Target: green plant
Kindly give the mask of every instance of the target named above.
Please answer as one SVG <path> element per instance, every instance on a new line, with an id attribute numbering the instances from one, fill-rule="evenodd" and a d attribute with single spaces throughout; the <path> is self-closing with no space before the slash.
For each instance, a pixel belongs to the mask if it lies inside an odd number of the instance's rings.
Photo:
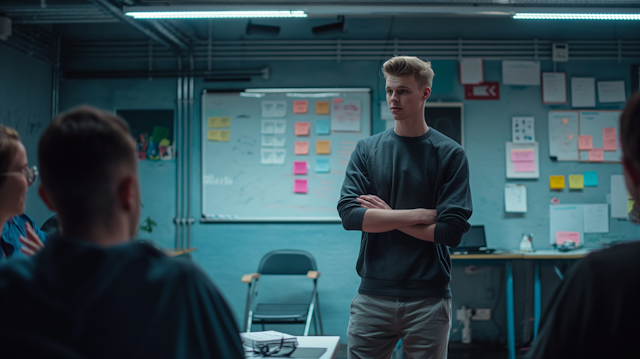
<path id="1" fill-rule="evenodd" d="M 139 227 L 139 230 L 145 232 L 152 233 L 153 229 L 154 226 L 158 226 L 156 225 L 158 224 L 149 217 L 147 217 L 142 223 Z"/>

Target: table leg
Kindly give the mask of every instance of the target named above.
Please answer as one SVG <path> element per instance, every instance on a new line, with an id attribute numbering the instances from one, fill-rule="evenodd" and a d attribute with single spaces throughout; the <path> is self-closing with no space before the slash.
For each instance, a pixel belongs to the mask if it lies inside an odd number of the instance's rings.
<path id="1" fill-rule="evenodd" d="M 534 263 L 534 341 L 536 340 L 539 328 L 541 313 L 541 293 L 540 270 L 540 263 L 536 260 Z"/>
<path id="2" fill-rule="evenodd" d="M 506 287 L 507 317 L 507 328 L 508 350 L 508 359 L 515 359 L 515 334 L 514 303 L 513 282 L 512 267 L 512 263 L 510 260 L 506 262 Z"/>

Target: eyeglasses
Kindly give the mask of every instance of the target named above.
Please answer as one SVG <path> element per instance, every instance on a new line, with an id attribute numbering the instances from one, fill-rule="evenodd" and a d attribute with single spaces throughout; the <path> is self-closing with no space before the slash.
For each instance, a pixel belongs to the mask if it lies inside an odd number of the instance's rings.
<path id="1" fill-rule="evenodd" d="M 37 179 L 39 174 L 38 170 L 36 166 L 34 166 L 30 168 L 25 168 L 23 169 L 19 172 L 9 172 L 0 174 L 0 176 L 23 176 L 27 179 L 28 183 L 28 185 L 32 185 Z"/>
<path id="2" fill-rule="evenodd" d="M 291 342 L 285 343 L 284 340 L 284 335 L 279 343 L 261 344 L 253 344 L 253 350 L 255 353 L 259 353 L 263 356 L 289 356 L 295 351 L 296 347 L 296 342 Z"/>

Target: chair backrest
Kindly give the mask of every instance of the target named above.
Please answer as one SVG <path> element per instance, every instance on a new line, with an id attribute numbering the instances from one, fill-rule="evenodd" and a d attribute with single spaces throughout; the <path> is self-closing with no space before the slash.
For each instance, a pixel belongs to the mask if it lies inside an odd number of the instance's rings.
<path id="1" fill-rule="evenodd" d="M 306 275 L 309 270 L 317 270 L 315 259 L 310 253 L 300 250 L 276 250 L 268 253 L 263 257 L 259 265 L 258 272 L 262 274 L 285 275 Z"/>

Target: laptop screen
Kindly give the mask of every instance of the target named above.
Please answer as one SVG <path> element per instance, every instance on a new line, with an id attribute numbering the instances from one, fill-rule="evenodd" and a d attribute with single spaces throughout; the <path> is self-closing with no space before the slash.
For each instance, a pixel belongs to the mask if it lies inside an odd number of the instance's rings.
<path id="1" fill-rule="evenodd" d="M 467 248 L 476 249 L 482 247 L 486 247 L 486 243 L 484 227 L 483 225 L 478 225 L 476 226 L 472 226 L 468 232 L 463 235 L 460 245 L 455 249 L 457 250 L 463 248 Z"/>

